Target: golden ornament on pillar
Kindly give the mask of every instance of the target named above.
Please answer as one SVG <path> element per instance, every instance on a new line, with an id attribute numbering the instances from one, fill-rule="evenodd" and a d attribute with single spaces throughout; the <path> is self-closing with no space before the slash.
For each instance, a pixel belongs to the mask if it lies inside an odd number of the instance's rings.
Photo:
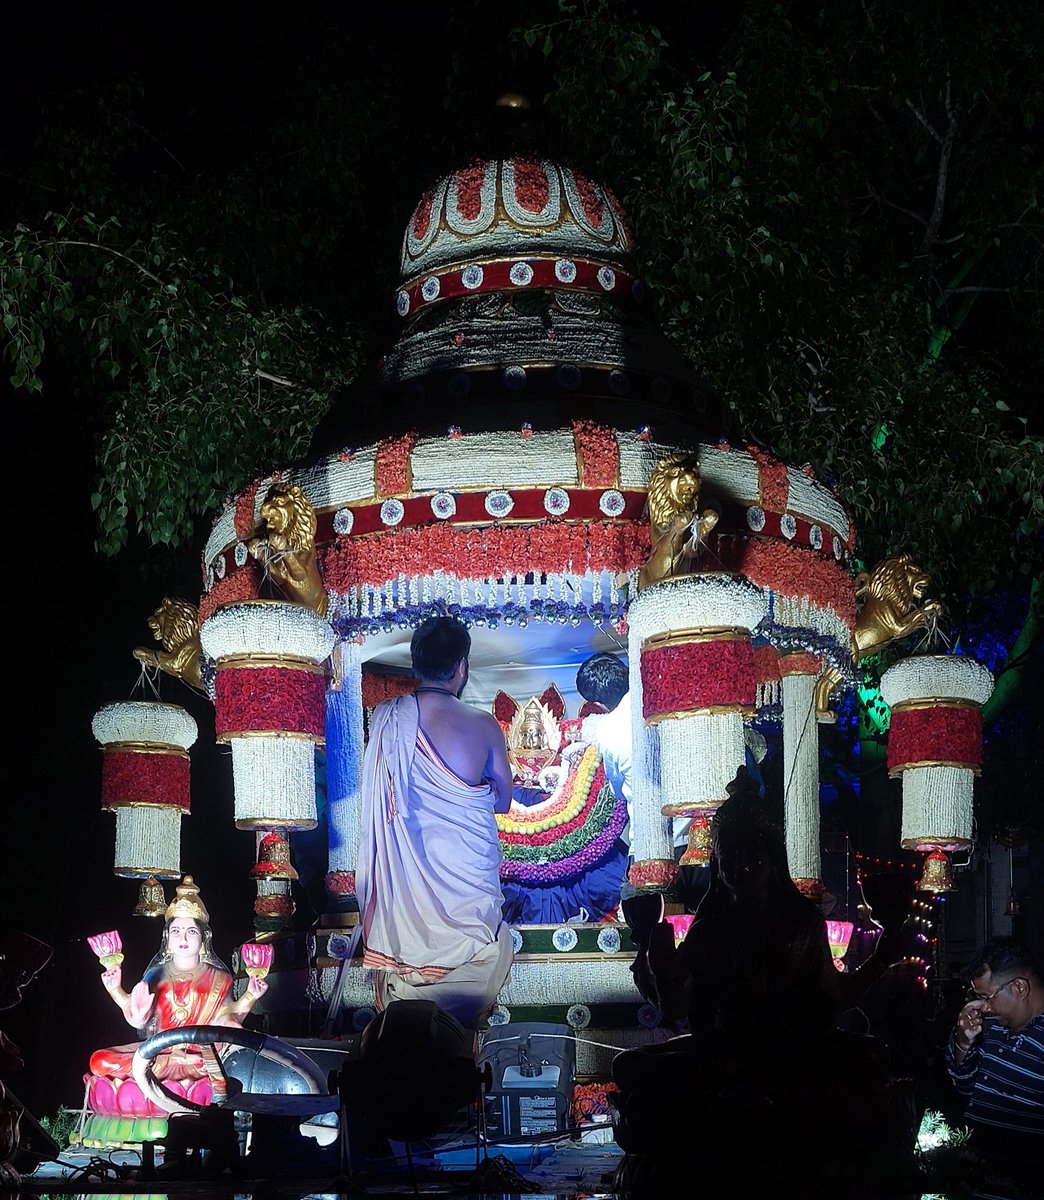
<path id="1" fill-rule="evenodd" d="M 659 461 L 651 474 L 647 492 L 652 550 L 639 575 L 638 584 L 639 591 L 661 581 L 686 574 L 706 537 L 718 523 L 718 513 L 710 508 L 698 514 L 701 477 L 699 465 L 694 457 L 682 454 L 672 454 Z"/>
<path id="2" fill-rule="evenodd" d="M 706 867 L 709 863 L 711 850 L 711 834 L 710 821 L 705 813 L 698 813 L 692 817 L 688 832 L 688 841 L 686 849 L 680 858 L 679 865 L 684 866 Z"/>
<path id="3" fill-rule="evenodd" d="M 251 868 L 250 877 L 256 879 L 267 879 L 298 880 L 298 873 L 292 865 L 290 857 L 290 845 L 285 837 L 275 832 L 270 832 L 261 838 L 258 848 L 258 856 L 256 864 Z"/>
<path id="4" fill-rule="evenodd" d="M 950 858 L 942 851 L 936 850 L 928 854 L 924 863 L 923 873 L 916 886 L 917 890 L 937 894 L 953 891 L 956 887 L 952 877 Z"/>
<path id="5" fill-rule="evenodd" d="M 250 555 L 263 565 L 268 575 L 290 601 L 311 609 L 321 617 L 327 616 L 328 597 L 316 560 L 316 514 L 311 504 L 299 486 L 277 481 L 270 488 L 260 509 L 263 536 L 251 540 L 248 545 Z"/>
<path id="6" fill-rule="evenodd" d="M 133 651 L 134 657 L 146 666 L 156 667 L 178 679 L 197 691 L 204 691 L 201 679 L 201 647 L 197 607 L 188 601 L 172 597 L 166 597 L 147 620 L 156 641 L 162 645 L 162 651 L 139 646 Z"/>
<path id="7" fill-rule="evenodd" d="M 919 606 L 931 576 L 915 563 L 908 552 L 887 557 L 876 564 L 869 573 L 861 573 L 856 579 L 856 597 L 863 600 L 863 606 L 858 616 L 852 640 L 854 657 L 857 662 L 918 629 L 930 627 L 944 611 L 940 603 L 933 600 Z"/>
<path id="8" fill-rule="evenodd" d="M 150 876 L 141 882 L 139 890 L 139 897 L 132 915 L 149 918 L 160 918 L 164 916 L 167 904 L 164 890 L 162 885 L 156 877 Z"/>

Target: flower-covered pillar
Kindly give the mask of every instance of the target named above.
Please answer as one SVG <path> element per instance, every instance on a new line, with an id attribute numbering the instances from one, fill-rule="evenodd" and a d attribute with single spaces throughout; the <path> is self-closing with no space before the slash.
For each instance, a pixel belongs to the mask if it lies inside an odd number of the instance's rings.
<path id="1" fill-rule="evenodd" d="M 639 889 L 669 884 L 674 868 L 667 817 L 708 815 L 726 798 L 726 789 L 745 760 L 743 718 L 753 714 L 756 688 L 751 632 L 765 616 L 766 604 L 762 590 L 737 575 L 704 574 L 665 579 L 639 593 L 629 610 L 629 657 L 632 667 L 634 751 L 642 744 L 644 769 L 633 778 L 634 799 L 633 864 L 628 878 Z M 649 765 L 659 763 L 654 787 Z M 640 760 L 635 751 L 632 771 Z"/>
<path id="2" fill-rule="evenodd" d="M 243 829 L 312 829 L 317 824 L 314 749 L 325 741 L 325 663 L 334 645 L 334 633 L 328 622 L 306 606 L 279 601 L 250 600 L 224 606 L 205 621 L 200 632 L 203 650 L 216 663 L 215 698 L 217 740 L 232 745 L 236 825 Z"/>
<path id="3" fill-rule="evenodd" d="M 959 655 L 927 655 L 908 658 L 889 668 L 881 678 L 881 695 L 892 709 L 888 744 L 888 775 L 903 777 L 902 848 L 928 852 L 920 890 L 943 891 L 950 889 L 948 852 L 970 847 L 973 830 L 973 776 L 981 771 L 981 707 L 994 689 L 990 672 L 975 660 Z"/>
<path id="4" fill-rule="evenodd" d="M 132 701 L 107 705 L 94 716 L 91 729 L 103 749 L 102 808 L 116 814 L 114 874 L 126 877 L 180 878 L 180 825 L 182 817 L 190 812 L 189 749 L 197 738 L 197 727 L 192 717 L 179 706 L 151 701 Z"/>
<path id="5" fill-rule="evenodd" d="M 339 687 L 326 692 L 326 754 L 329 863 L 326 887 L 330 910 L 344 914 L 355 908 L 354 894 L 356 857 L 358 848 L 361 774 L 363 750 L 362 655 L 361 639 L 354 638 L 340 642 L 333 653 L 339 657 Z"/>
<path id="6" fill-rule="evenodd" d="M 780 656 L 779 667 L 782 681 L 783 729 L 784 824 L 789 871 L 798 889 L 817 901 L 824 891 L 821 876 L 819 788 L 819 745 L 815 703 L 815 686 L 822 665 L 819 657 L 809 653 L 793 653 Z"/>

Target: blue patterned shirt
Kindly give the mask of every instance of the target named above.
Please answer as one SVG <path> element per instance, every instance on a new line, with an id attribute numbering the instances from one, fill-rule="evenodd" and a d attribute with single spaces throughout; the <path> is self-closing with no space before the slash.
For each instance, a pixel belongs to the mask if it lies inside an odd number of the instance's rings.
<path id="1" fill-rule="evenodd" d="M 947 1069 L 957 1091 L 965 1100 L 965 1118 L 972 1124 L 985 1125 L 1017 1132 L 1044 1135 L 1044 1013 L 1033 1018 L 1017 1033 L 1012 1033 L 995 1021 L 988 1022 L 984 1031 L 958 1065 L 955 1058 L 955 1030 L 950 1038 L 946 1054 Z"/>

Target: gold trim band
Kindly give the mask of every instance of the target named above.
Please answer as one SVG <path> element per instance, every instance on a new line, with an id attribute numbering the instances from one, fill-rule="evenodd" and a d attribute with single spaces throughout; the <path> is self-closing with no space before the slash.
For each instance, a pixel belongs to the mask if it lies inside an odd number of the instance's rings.
<path id="1" fill-rule="evenodd" d="M 642 641 L 641 652 L 669 645 L 698 644 L 720 641 L 750 641 L 750 630 L 743 627 L 729 626 L 710 626 L 708 627 L 692 627 L 676 630 L 670 630 L 651 635 Z"/>
<path id="2" fill-rule="evenodd" d="M 893 714 L 909 711 L 938 708 L 969 709 L 977 709 L 981 706 L 975 701 L 962 698 L 924 697 L 898 702 L 890 707 Z"/>
<path id="3" fill-rule="evenodd" d="M 709 801 L 695 800 L 690 802 L 668 803 L 661 807 L 661 814 L 666 817 L 685 817 L 712 816 L 724 801 Z"/>
<path id="4" fill-rule="evenodd" d="M 968 770 L 975 776 L 981 775 L 981 765 L 949 760 L 927 760 L 922 761 L 903 763 L 889 768 L 888 778 L 899 778 L 905 770 L 922 769 L 936 767 L 941 767 Z"/>
<path id="5" fill-rule="evenodd" d="M 296 820 L 292 818 L 263 817 L 244 819 L 237 819 L 235 823 L 236 829 L 258 831 L 280 829 L 287 829 L 291 831 L 309 831 L 315 829 L 319 823 L 315 820 Z"/>
<path id="6" fill-rule="evenodd" d="M 645 718 L 645 726 L 649 728 L 663 721 L 691 717 L 732 714 L 747 718 L 753 718 L 756 714 L 755 706 L 737 705 L 717 705 L 687 710 L 676 710 L 668 712 L 655 714 Z"/>
<path id="7" fill-rule="evenodd" d="M 228 744 L 234 739 L 257 738 L 266 738 L 281 739 L 285 738 L 307 740 L 318 746 L 325 746 L 325 736 L 319 737 L 310 734 L 297 731 L 281 730 L 248 730 L 244 731 L 227 731 L 214 739 L 219 744 Z"/>
<path id="8" fill-rule="evenodd" d="M 155 802 L 129 801 L 113 800 L 101 805 L 102 811 L 109 812 L 114 812 L 118 809 L 145 809 L 172 810 L 178 812 L 183 816 L 190 815 L 190 807 L 188 803 L 183 804 L 176 802 L 165 803 Z"/>
<path id="9" fill-rule="evenodd" d="M 902 849 L 916 850 L 923 849 L 940 849 L 946 851 L 953 851 L 970 848 L 972 844 L 970 839 L 955 836 L 951 838 L 934 837 L 912 838 L 903 839 L 900 844 Z"/>
<path id="10" fill-rule="evenodd" d="M 252 669 L 270 667 L 280 667 L 296 671 L 321 675 L 325 674 L 323 666 L 310 659 L 301 656 L 277 654 L 257 654 L 248 652 L 242 654 L 225 656 L 217 661 L 215 668 L 219 671 L 227 669 Z"/>
<path id="11" fill-rule="evenodd" d="M 187 760 L 191 757 L 185 748 L 173 744 L 141 741 L 129 741 L 127 742 L 118 742 L 106 743 L 101 747 L 104 753 L 113 752 L 121 752 L 151 755 L 179 757 Z"/>

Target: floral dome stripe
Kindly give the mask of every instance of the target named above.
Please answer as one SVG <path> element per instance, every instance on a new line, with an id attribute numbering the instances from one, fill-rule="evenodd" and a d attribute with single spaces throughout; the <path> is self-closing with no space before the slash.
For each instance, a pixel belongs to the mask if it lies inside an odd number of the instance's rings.
<path id="1" fill-rule="evenodd" d="M 631 236 L 617 201 L 608 191 L 575 170 L 545 160 L 519 157 L 477 162 L 442 178 L 424 194 L 407 226 L 402 248 L 401 275 L 406 280 L 469 257 L 565 252 L 612 263 L 627 262 L 633 250 Z"/>
<path id="2" fill-rule="evenodd" d="M 92 722 L 92 731 L 96 739 L 103 745 L 131 743 L 165 746 L 186 751 L 195 743 L 198 731 L 194 719 L 180 706 L 151 701 L 127 701 L 106 705 L 97 712 Z"/>

